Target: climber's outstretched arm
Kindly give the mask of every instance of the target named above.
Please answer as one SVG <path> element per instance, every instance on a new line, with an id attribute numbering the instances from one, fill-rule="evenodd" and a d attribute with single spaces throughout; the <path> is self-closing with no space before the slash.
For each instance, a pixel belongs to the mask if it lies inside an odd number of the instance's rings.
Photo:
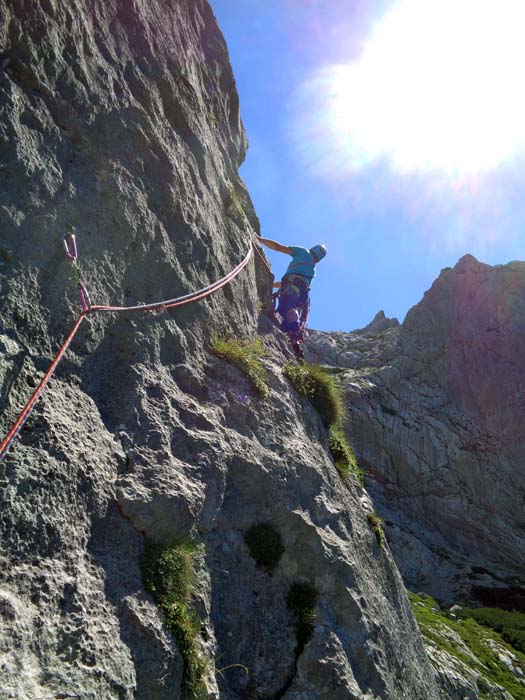
<path id="1" fill-rule="evenodd" d="M 266 246 L 271 249 L 279 252 L 287 254 L 292 255 L 292 251 L 290 247 L 281 244 L 273 240 L 264 238 L 260 236 L 257 236 L 258 241 Z"/>

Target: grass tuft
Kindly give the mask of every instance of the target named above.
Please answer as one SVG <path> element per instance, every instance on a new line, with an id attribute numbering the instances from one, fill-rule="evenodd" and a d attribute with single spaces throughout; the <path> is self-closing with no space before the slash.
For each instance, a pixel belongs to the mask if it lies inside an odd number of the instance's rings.
<path id="1" fill-rule="evenodd" d="M 311 363 L 304 363 L 300 365 L 293 363 L 289 363 L 283 366 L 283 374 L 292 384 L 299 394 L 309 399 L 318 412 L 325 427 L 340 426 L 345 414 L 341 392 L 333 376 L 329 374 L 318 365 Z"/>
<path id="2" fill-rule="evenodd" d="M 199 656 L 197 649 L 197 640 L 200 628 L 200 620 L 194 611 L 189 606 L 189 598 L 193 587 L 194 577 L 194 556 L 198 549 L 194 543 L 184 543 L 168 546 L 158 545 L 147 539 L 140 562 L 144 587 L 153 597 L 156 603 L 164 614 L 167 625 L 176 639 L 178 648 L 184 663 L 184 672 L 183 679 L 184 697 L 188 700 L 202 700 L 208 696 L 204 682 L 205 665 Z"/>
<path id="3" fill-rule="evenodd" d="M 267 352 L 260 338 L 249 341 L 227 336 L 223 337 L 213 336 L 210 345 L 211 350 L 214 354 L 236 366 L 248 377 L 261 398 L 267 398 L 270 392 L 267 382 L 266 371 L 260 360 Z"/>
<path id="4" fill-rule="evenodd" d="M 303 582 L 294 582 L 291 587 L 286 597 L 286 602 L 287 606 L 294 618 L 294 627 L 297 641 L 296 656 L 298 657 L 302 652 L 306 644 L 312 636 L 314 628 L 315 612 L 315 608 L 318 598 L 318 591 L 310 584 Z"/>
<path id="5" fill-rule="evenodd" d="M 271 573 L 276 569 L 284 551 L 284 548 L 280 534 L 274 529 L 272 525 L 263 523 L 249 528 L 244 536 L 245 542 L 250 550 L 250 552 L 259 567 Z"/>
<path id="6" fill-rule="evenodd" d="M 367 513 L 367 521 L 371 526 L 374 532 L 377 541 L 380 547 L 384 547 L 384 540 L 385 536 L 382 527 L 383 519 L 375 513 Z"/>
<path id="7" fill-rule="evenodd" d="M 343 478 L 347 478 L 351 474 L 355 475 L 360 485 L 363 487 L 364 479 L 362 470 L 359 468 L 355 454 L 348 442 L 342 429 L 338 428 L 332 426 L 329 431 L 329 448 L 334 459 L 336 467 Z"/>
<path id="8" fill-rule="evenodd" d="M 318 365 L 311 363 L 287 363 L 283 368 L 283 374 L 292 384 L 300 395 L 308 398 L 318 412 L 325 427 L 329 429 L 328 442 L 336 467 L 343 478 L 347 478 L 351 474 L 355 475 L 362 487 L 364 480 L 363 473 L 359 467 L 354 451 L 346 439 L 342 426 L 345 413 L 343 398 L 341 389 L 334 375 L 330 374 Z"/>

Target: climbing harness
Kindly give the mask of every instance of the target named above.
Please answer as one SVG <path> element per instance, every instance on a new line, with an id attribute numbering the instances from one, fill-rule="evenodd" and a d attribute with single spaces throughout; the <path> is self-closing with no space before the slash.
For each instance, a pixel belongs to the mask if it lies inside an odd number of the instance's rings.
<path id="1" fill-rule="evenodd" d="M 66 256 L 71 263 L 73 274 L 77 284 L 82 311 L 37 388 L 22 410 L 16 421 L 0 444 L 0 461 L 4 458 L 10 446 L 27 420 L 40 396 L 74 337 L 84 319 L 90 314 L 97 312 L 122 312 L 163 310 L 191 303 L 214 293 L 232 281 L 247 265 L 253 255 L 253 244 L 250 238 L 249 249 L 244 259 L 229 273 L 215 282 L 197 291 L 175 298 L 154 303 L 128 306 L 91 305 L 87 291 L 82 279 L 78 262 L 78 254 L 75 236 L 73 233 L 67 233 L 63 239 Z"/>

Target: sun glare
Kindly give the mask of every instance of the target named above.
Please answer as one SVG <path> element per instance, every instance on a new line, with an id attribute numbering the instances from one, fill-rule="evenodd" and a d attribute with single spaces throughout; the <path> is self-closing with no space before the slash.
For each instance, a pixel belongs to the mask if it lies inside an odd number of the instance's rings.
<path id="1" fill-rule="evenodd" d="M 325 69 L 309 86 L 302 100 L 315 97 L 320 111 L 304 118 L 311 135 L 330 142 L 324 145 L 352 170 L 386 157 L 396 168 L 407 171 L 436 169 L 464 173 L 488 170 L 506 159 L 525 142 L 525 91 L 522 86 L 525 67 L 525 41 L 522 36 L 525 23 L 525 1 L 519 0 L 400 0 L 379 23 L 356 62 Z"/>

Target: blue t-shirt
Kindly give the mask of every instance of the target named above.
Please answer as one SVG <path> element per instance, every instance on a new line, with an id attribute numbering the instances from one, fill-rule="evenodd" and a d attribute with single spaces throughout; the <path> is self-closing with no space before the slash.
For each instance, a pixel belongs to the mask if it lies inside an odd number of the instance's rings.
<path id="1" fill-rule="evenodd" d="M 292 253 L 292 261 L 289 265 L 286 271 L 285 276 L 290 274 L 299 275 L 307 280 L 308 284 L 315 276 L 315 262 L 313 257 L 309 250 L 303 247 L 297 246 L 290 246 Z"/>

